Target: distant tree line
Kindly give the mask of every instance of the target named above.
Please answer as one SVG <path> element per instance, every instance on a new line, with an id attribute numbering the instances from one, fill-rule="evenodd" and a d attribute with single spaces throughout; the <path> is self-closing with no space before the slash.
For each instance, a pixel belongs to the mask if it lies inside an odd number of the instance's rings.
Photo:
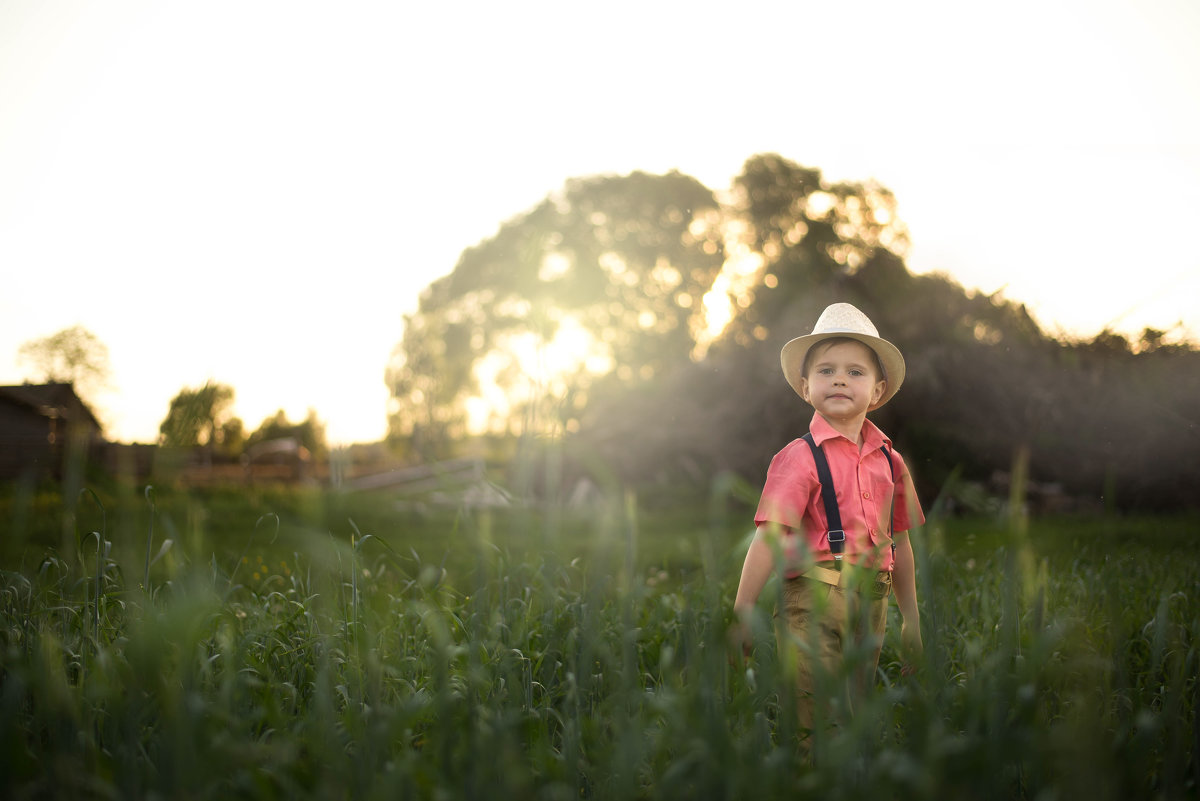
<path id="1" fill-rule="evenodd" d="M 806 430 L 812 410 L 799 401 L 780 373 L 778 351 L 789 338 L 808 332 L 825 304 L 845 300 L 862 308 L 903 352 L 909 367 L 904 389 L 874 416 L 905 454 L 928 501 L 952 478 L 982 482 L 1009 469 L 1021 453 L 1034 480 L 1060 485 L 1065 493 L 1126 510 L 1200 507 L 1200 354 L 1193 344 L 1149 328 L 1134 342 L 1108 330 L 1082 342 L 1057 339 L 1043 332 L 1018 301 L 966 290 L 944 275 L 913 275 L 904 262 L 909 241 L 891 193 L 875 183 L 828 183 L 819 171 L 767 153 L 750 158 L 728 193 L 721 196 L 679 172 L 578 179 L 462 256 L 454 270 L 425 290 L 386 371 L 396 410 L 390 421 L 390 439 L 423 459 L 450 455 L 471 430 L 513 437 L 561 436 L 580 465 L 601 463 L 624 481 L 644 486 L 704 485 L 723 470 L 758 484 L 773 453 Z M 717 336 L 708 323 L 724 314 L 728 322 Z"/>
<path id="2" fill-rule="evenodd" d="M 183 388 L 170 402 L 167 415 L 160 425 L 160 445 L 174 449 L 202 449 L 215 458 L 229 461 L 237 459 L 260 443 L 287 438 L 293 439 L 315 457 L 325 455 L 327 448 L 324 425 L 312 409 L 303 421 L 291 422 L 282 409 L 264 420 L 256 430 L 248 434 L 241 419 L 233 415 L 232 408 L 235 392 L 231 386 L 211 381 L 197 388 Z"/>
<path id="3" fill-rule="evenodd" d="M 159 428 L 159 444 L 167 448 L 184 450 L 201 449 L 217 459 L 236 460 L 259 443 L 286 438 L 293 439 L 315 457 L 325 455 L 327 448 L 325 426 L 311 408 L 304 420 L 291 422 L 282 409 L 264 420 L 257 429 L 248 434 L 242 420 L 233 414 L 234 387 L 210 380 L 197 388 L 183 387 L 170 401 L 167 413 Z M 27 341 L 20 346 L 17 359 L 30 365 L 35 381 L 69 383 L 85 398 L 108 383 L 111 375 L 108 349 L 93 333 L 81 326 L 76 325 L 47 336 Z"/>

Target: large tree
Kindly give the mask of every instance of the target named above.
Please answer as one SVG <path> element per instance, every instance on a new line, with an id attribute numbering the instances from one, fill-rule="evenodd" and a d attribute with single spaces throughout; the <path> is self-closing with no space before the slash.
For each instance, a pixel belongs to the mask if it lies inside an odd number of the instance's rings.
<path id="1" fill-rule="evenodd" d="M 808 332 L 825 304 L 842 300 L 859 306 L 903 352 L 909 367 L 903 392 L 872 416 L 903 451 L 928 503 L 955 477 L 986 484 L 1020 459 L 1048 496 L 1060 485 L 1077 503 L 1098 502 L 1132 508 L 1195 507 L 1200 464 L 1192 455 L 1200 438 L 1200 353 L 1187 343 L 1171 344 L 1163 332 L 1146 331 L 1138 344 L 1110 332 L 1076 343 L 1047 336 L 1020 302 L 967 290 L 943 275 L 913 275 L 904 263 L 908 240 L 893 194 L 873 183 L 828 182 L 819 171 L 768 153 L 749 159 L 722 207 L 712 203 L 712 193 L 682 175 L 578 180 L 462 257 L 455 271 L 428 288 L 388 371 L 397 409 L 392 431 L 412 438 L 428 456 L 465 429 L 472 400 L 499 393 L 498 408 L 523 410 L 532 429 L 565 428 L 572 452 L 587 453 L 576 465 L 604 463 L 622 479 L 645 488 L 683 479 L 706 483 L 723 470 L 734 471 L 753 485 L 760 480 L 773 452 L 805 431 L 813 411 L 797 398 L 780 373 L 779 350 L 789 338 Z M 542 396 L 558 406 L 536 405 L 521 347 L 533 343 L 550 361 L 565 333 L 574 333 L 576 364 L 561 364 L 557 379 L 542 378 Z M 728 293 L 728 324 L 718 334 L 701 311 L 720 312 L 719 296 Z"/>
<path id="2" fill-rule="evenodd" d="M 817 169 L 802 166 L 772 153 L 751 157 L 734 183 L 721 217 L 727 259 L 720 284 L 729 294 L 729 320 L 697 362 L 680 361 L 672 374 L 594 406 L 583 423 L 583 439 L 589 450 L 616 466 L 623 476 L 643 482 L 682 471 L 698 478 L 726 468 L 748 475 L 757 474 L 764 453 L 770 456 L 788 431 L 804 432 L 808 416 L 779 374 L 779 349 L 789 338 L 807 332 L 823 307 L 834 300 L 849 300 L 874 310 L 853 289 L 870 284 L 886 294 L 885 284 L 903 282 L 908 274 L 901 260 L 909 242 L 892 193 L 874 183 L 828 182 Z"/>
<path id="3" fill-rule="evenodd" d="M 735 314 L 723 336 L 726 341 L 742 345 L 796 334 L 790 327 L 814 309 L 819 309 L 873 259 L 881 256 L 902 259 L 908 248 L 908 234 L 898 215 L 894 194 L 874 182 L 827 182 L 819 169 L 802 166 L 772 153 L 750 157 L 734 182 L 728 216 L 744 254 L 742 261 L 756 267 L 741 277 Z"/>
<path id="4" fill-rule="evenodd" d="M 1192 457 L 1200 436 L 1200 353 L 1185 344 L 1167 344 L 1164 332 L 1145 331 L 1137 345 L 1108 331 L 1082 342 L 1059 341 L 1043 333 L 1023 304 L 995 294 L 968 291 L 943 275 L 912 275 L 903 262 L 906 240 L 891 193 L 871 184 L 826 184 L 819 173 L 775 156 L 753 157 L 735 183 L 727 219 L 740 270 L 734 317 L 702 361 L 591 409 L 578 444 L 616 469 L 624 479 L 646 487 L 659 478 L 704 480 L 729 469 L 756 484 L 776 450 L 805 431 L 813 410 L 797 398 L 780 373 L 779 350 L 788 339 L 808 332 L 825 304 L 841 300 L 857 304 L 903 352 L 909 367 L 903 391 L 873 416 L 905 454 L 927 503 L 946 489 L 952 476 L 985 485 L 1004 476 L 1021 459 L 1046 499 L 1062 489 L 1061 504 L 1105 503 L 1127 508 L 1195 507 L 1200 461 Z"/>
<path id="5" fill-rule="evenodd" d="M 817 169 L 805 167 L 771 153 L 750 158 L 735 181 L 725 210 L 733 316 L 699 363 L 682 365 L 676 373 L 593 408 L 584 423 L 582 442 L 628 479 L 643 483 L 666 475 L 702 477 L 727 469 L 752 479 L 760 478 L 772 453 L 806 429 L 813 410 L 801 402 L 780 374 L 779 351 L 788 339 L 808 332 L 822 309 L 831 302 L 848 301 L 864 309 L 886 336 L 900 343 L 910 365 L 905 391 L 873 416 L 914 458 L 929 461 L 920 470 L 932 488 L 963 463 L 976 474 L 1010 459 L 1017 437 L 1052 425 L 1042 390 L 1022 393 L 1015 379 L 986 390 L 989 377 L 1050 368 L 1056 350 L 1020 306 L 996 297 L 972 295 L 942 276 L 913 276 L 903 262 L 909 241 L 892 193 L 872 182 L 828 182 Z M 992 409 L 984 393 L 1006 400 Z M 955 364 L 956 381 L 942 371 Z"/>
<path id="6" fill-rule="evenodd" d="M 405 333 L 385 374 L 396 408 L 389 425 L 393 436 L 409 438 L 424 457 L 442 455 L 451 439 L 464 433 L 470 422 L 496 429 L 538 432 L 573 430 L 590 393 L 604 392 L 604 384 L 628 386 L 644 381 L 690 355 L 702 314 L 702 301 L 722 266 L 723 248 L 719 209 L 711 191 L 692 178 L 676 173 L 653 175 L 638 172 L 627 176 L 577 179 L 527 213 L 503 225 L 495 236 L 464 253 L 453 271 L 423 292 L 417 312 L 406 317 Z"/>

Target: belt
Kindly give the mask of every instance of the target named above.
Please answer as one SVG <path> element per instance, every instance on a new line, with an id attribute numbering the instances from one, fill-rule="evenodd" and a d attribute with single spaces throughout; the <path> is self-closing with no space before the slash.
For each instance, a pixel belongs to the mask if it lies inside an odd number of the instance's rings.
<path id="1" fill-rule="evenodd" d="M 861 587 L 883 583 L 891 584 L 891 571 L 882 571 L 860 568 L 851 564 L 842 568 L 840 562 L 821 562 L 800 573 L 800 577 L 816 580 L 830 585 L 844 588 Z"/>

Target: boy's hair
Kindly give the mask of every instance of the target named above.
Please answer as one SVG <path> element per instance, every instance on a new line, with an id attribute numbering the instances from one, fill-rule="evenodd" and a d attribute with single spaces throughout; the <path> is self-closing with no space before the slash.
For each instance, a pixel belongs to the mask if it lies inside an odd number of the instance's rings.
<path id="1" fill-rule="evenodd" d="M 837 344 L 852 343 L 861 345 L 871 353 L 873 364 L 877 372 L 877 380 L 886 380 L 887 376 L 880 359 L 875 350 L 860 340 L 850 337 L 834 336 L 819 341 L 811 346 L 806 354 L 801 367 L 801 376 L 807 378 L 808 374 L 810 361 L 814 356 L 827 350 Z"/>

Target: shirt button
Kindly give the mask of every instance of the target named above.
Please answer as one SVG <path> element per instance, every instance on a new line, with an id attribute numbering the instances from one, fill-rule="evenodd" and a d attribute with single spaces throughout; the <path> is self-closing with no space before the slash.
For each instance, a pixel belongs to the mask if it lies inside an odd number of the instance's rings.
<path id="1" fill-rule="evenodd" d="M 863 492 L 863 495 L 864 499 L 870 499 L 870 497 L 871 497 L 869 492 Z"/>

